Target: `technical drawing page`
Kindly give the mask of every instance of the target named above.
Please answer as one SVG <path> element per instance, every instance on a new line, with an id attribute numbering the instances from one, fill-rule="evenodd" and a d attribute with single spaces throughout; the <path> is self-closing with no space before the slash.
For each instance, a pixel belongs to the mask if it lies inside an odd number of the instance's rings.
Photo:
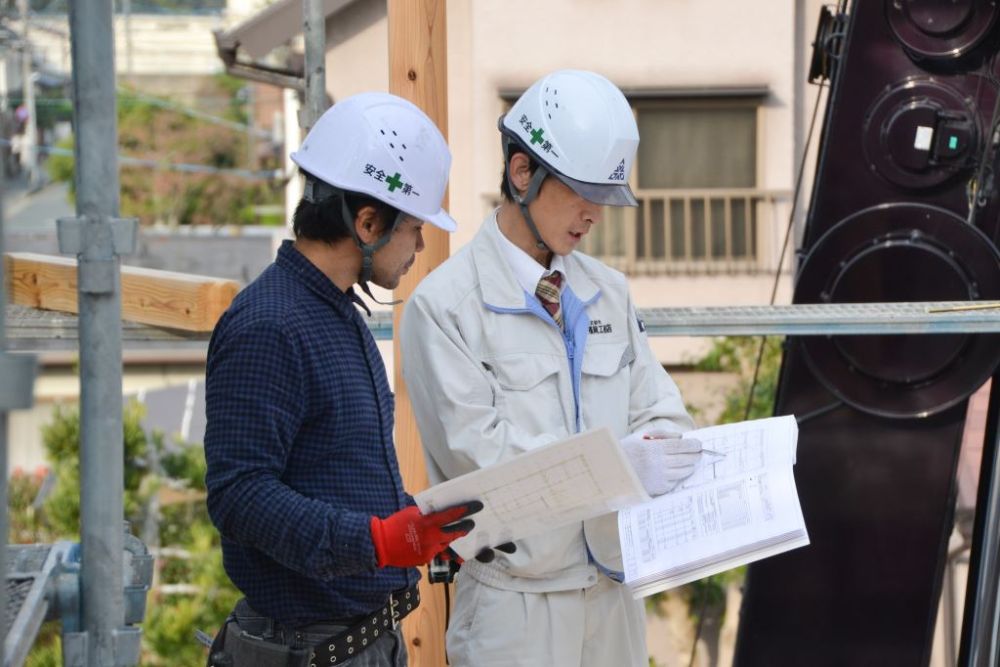
<path id="1" fill-rule="evenodd" d="M 698 439 L 706 451 L 696 471 L 680 485 L 682 489 L 694 488 L 716 480 L 739 477 L 774 466 L 794 464 L 798 433 L 797 424 L 793 416 L 782 416 L 703 428 L 688 432 L 684 436 Z M 722 456 L 711 455 L 707 451 L 716 452 Z"/>
<path id="2" fill-rule="evenodd" d="M 419 493 L 415 499 L 422 513 L 434 511 L 459 503 L 477 499 L 484 503 L 484 509 L 472 517 L 477 526 L 470 534 L 450 544 L 463 558 L 471 558 L 480 550 L 587 519 L 649 499 L 621 449 L 618 440 L 605 428 L 590 431 L 528 451 L 502 463 L 455 478 Z"/>
<path id="3" fill-rule="evenodd" d="M 805 530 L 791 466 L 769 468 L 742 478 L 720 480 L 695 488 L 670 493 L 619 512 L 619 528 L 627 583 L 662 573 L 673 573 L 689 564 L 694 567 L 721 554 L 739 557 L 740 552 L 750 554 L 757 544 L 787 533 Z"/>

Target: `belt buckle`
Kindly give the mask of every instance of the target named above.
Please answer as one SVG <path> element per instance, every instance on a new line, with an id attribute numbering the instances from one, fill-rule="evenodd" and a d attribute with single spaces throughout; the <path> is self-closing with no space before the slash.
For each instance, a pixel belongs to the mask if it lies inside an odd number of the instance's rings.
<path id="1" fill-rule="evenodd" d="M 396 598 L 395 593 L 390 593 L 389 599 L 390 613 L 392 624 L 392 629 L 396 630 L 399 624 L 399 620 L 400 616 L 397 610 L 400 603 Z"/>

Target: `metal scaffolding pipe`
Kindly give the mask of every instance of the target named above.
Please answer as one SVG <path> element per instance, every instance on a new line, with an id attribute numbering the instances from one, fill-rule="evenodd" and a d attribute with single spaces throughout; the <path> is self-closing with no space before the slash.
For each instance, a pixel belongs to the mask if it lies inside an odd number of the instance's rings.
<path id="1" fill-rule="evenodd" d="M 0 588 L 0 609 L 7 610 L 8 598 L 6 582 L 7 568 L 7 540 L 9 521 L 8 516 L 7 453 L 8 449 L 7 434 L 7 406 L 3 404 L 0 408 L 0 501 L 4 510 L 0 519 L 0 574 L 3 578 L 5 585 Z M 6 338 L 5 321 L 7 299 L 5 285 L 0 285 L 0 354 L 6 355 Z M 5 167 L 0 164 L 0 257 L 3 257 L 4 245 L 3 206 L 3 197 L 5 186 Z M 0 632 L 0 665 L 5 664 L 5 647 L 8 623 L 4 623 Z"/>
<path id="2" fill-rule="evenodd" d="M 1000 372 L 993 375 L 975 514 L 974 527 L 961 640 L 958 663 L 964 667 L 994 667 L 1000 663 Z"/>
<path id="3" fill-rule="evenodd" d="M 305 100 L 299 125 L 307 132 L 326 109 L 326 79 L 325 62 L 326 40 L 323 0 L 304 0 L 303 5 L 305 92 Z"/>
<path id="4" fill-rule="evenodd" d="M 122 348 L 119 255 L 130 250 L 118 218 L 119 206 L 115 72 L 113 47 L 112 0 L 75 0 L 69 4 L 71 34 L 76 141 L 75 146 L 76 219 L 59 220 L 60 250 L 78 256 L 79 340 L 80 349 L 81 525 L 82 565 L 81 572 L 82 628 L 85 636 L 87 665 L 117 665 L 116 636 L 124 624 L 123 568 L 123 481 Z"/>

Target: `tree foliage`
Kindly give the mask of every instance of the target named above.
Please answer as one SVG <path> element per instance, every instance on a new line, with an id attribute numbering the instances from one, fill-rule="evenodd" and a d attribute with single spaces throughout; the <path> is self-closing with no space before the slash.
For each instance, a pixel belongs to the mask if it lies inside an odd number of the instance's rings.
<path id="1" fill-rule="evenodd" d="M 277 204 L 282 202 L 281 183 L 244 177 L 233 173 L 178 172 L 177 165 L 193 165 L 217 170 L 256 169 L 246 133 L 225 125 L 215 124 L 134 93 L 123 92 L 118 95 L 118 138 L 120 154 L 148 162 L 144 165 L 122 164 L 120 174 L 121 212 L 123 216 L 139 218 L 141 224 L 197 225 L 249 224 L 255 222 L 254 208 L 261 205 Z M 225 115 L 234 122 L 244 122 L 246 118 L 244 106 L 237 94 L 242 86 L 231 77 L 219 76 L 213 82 L 214 91 L 229 100 Z M 71 155 L 53 155 L 47 163 L 51 180 L 73 183 L 74 161 Z M 61 143 L 60 148 L 72 148 L 72 141 Z"/>
<path id="2" fill-rule="evenodd" d="M 747 419 L 754 419 L 772 416 L 782 354 L 781 338 L 773 337 L 725 337 L 715 339 L 709 353 L 695 365 L 696 370 L 738 373 L 739 381 L 738 387 L 726 395 L 725 407 L 719 419 L 720 424 L 731 423 Z M 753 401 L 748 412 L 747 403 L 750 398 L 751 386 L 753 386 Z M 759 357 L 760 361 L 754 385 L 754 377 Z"/>

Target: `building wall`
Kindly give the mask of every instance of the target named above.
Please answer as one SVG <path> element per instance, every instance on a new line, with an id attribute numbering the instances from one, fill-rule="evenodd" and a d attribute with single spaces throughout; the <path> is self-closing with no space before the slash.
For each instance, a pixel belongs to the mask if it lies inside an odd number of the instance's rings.
<path id="1" fill-rule="evenodd" d="M 471 187 L 452 187 L 452 206 L 461 222 L 479 219 L 487 208 L 486 197 L 496 194 L 501 162 L 496 120 L 504 108 L 496 91 L 503 89 L 522 89 L 550 70 L 567 67 L 596 70 L 622 87 L 659 88 L 766 85 L 771 92 L 761 113 L 759 187 L 781 189 L 791 187 L 793 169 L 792 152 L 794 45 L 794 15 L 785 1 L 773 0 L 751 3 L 736 3 L 724 0 L 628 0 L 610 4 L 593 0 L 551 0 L 545 3 L 512 0 L 505 2 L 475 2 L 449 17 L 449 46 L 458 41 L 449 57 L 450 109 L 471 111 L 471 128 L 463 146 L 462 167 L 453 172 L 472 174 Z M 458 245 L 470 239 L 472 230 L 467 224 L 457 234 Z"/>
<path id="2" fill-rule="evenodd" d="M 225 27 L 226 21 L 224 15 L 159 15 L 137 14 L 129 17 L 126 31 L 126 18 L 119 14 L 114 19 L 116 70 L 118 74 L 145 75 L 204 75 L 223 71 L 222 61 L 217 56 L 212 31 Z M 63 72 L 70 72 L 71 66 L 69 18 L 64 15 L 39 18 L 33 21 L 30 37 L 37 54 L 42 54 L 51 66 Z"/>

